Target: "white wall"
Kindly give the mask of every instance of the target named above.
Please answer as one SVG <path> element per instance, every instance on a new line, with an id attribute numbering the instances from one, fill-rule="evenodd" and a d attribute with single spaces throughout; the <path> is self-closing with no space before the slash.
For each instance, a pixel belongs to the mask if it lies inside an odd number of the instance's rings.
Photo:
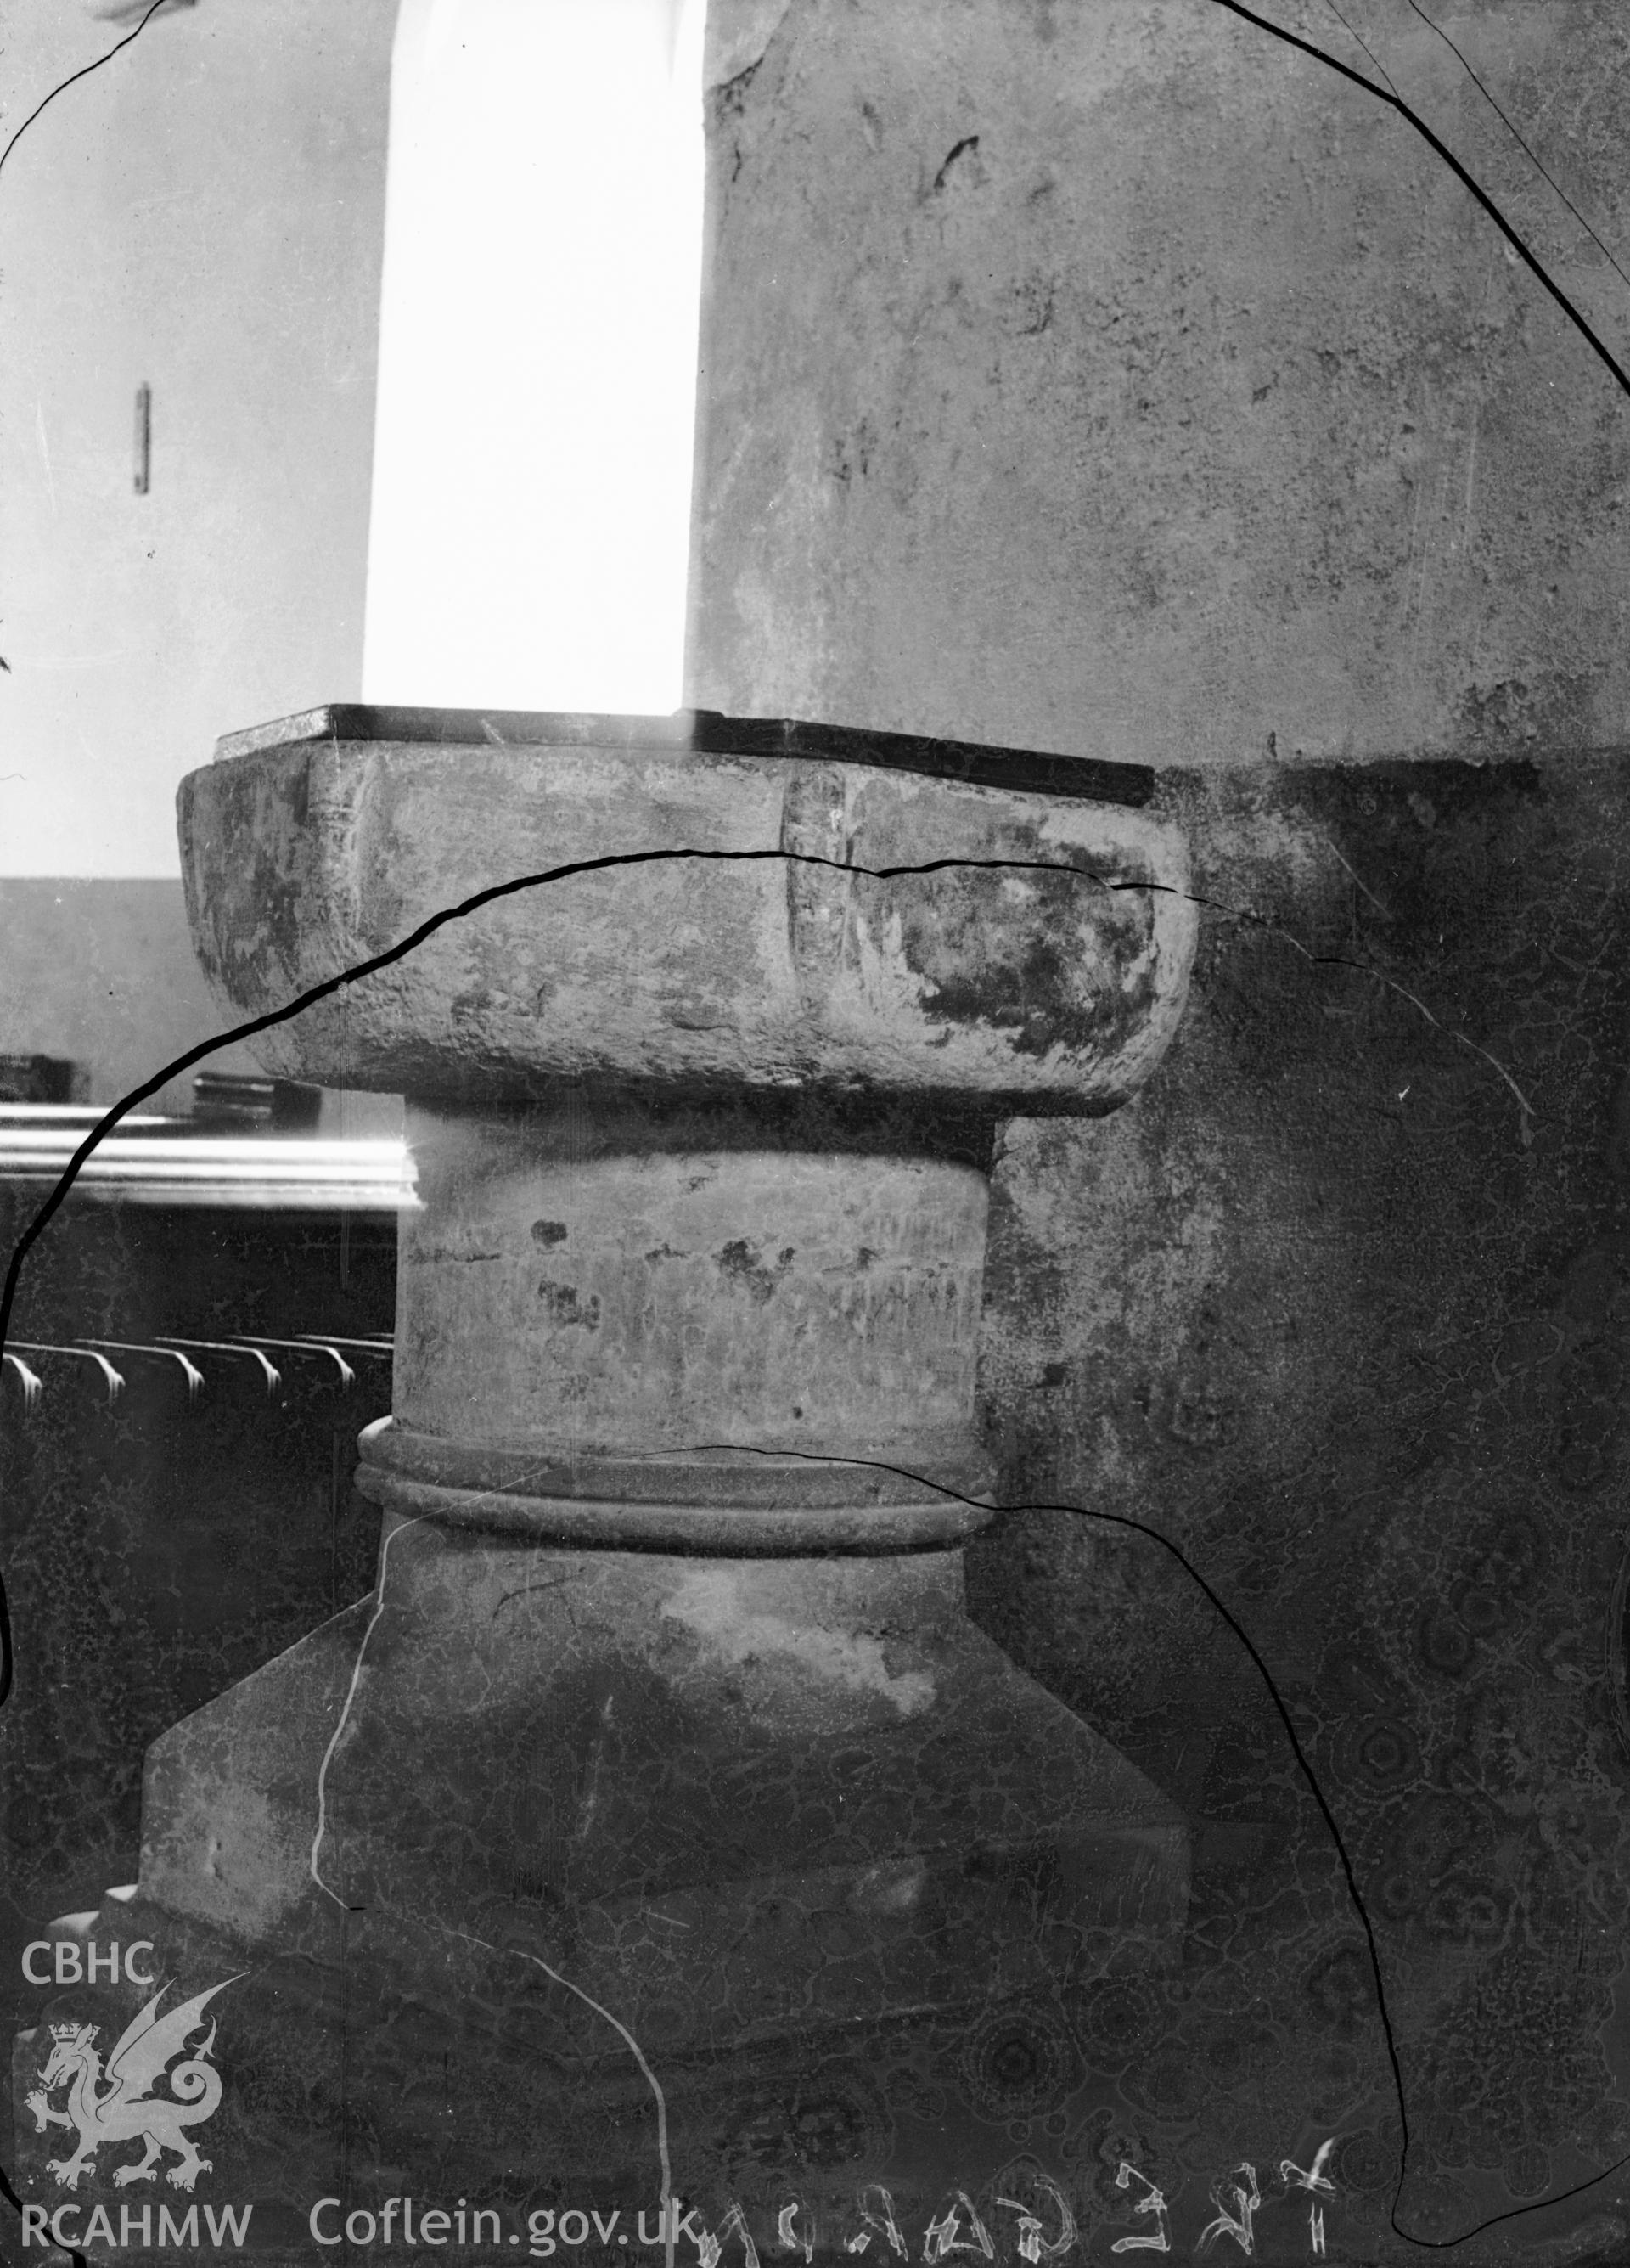
<path id="1" fill-rule="evenodd" d="M 178 778 L 209 758 L 217 734 L 321 700 L 358 696 L 393 0 L 200 0 L 197 7 L 158 18 L 110 63 L 63 92 L 24 135 L 0 173 L 0 875 L 143 877 L 177 874 L 173 802 Z M 121 35 L 84 0 L 8 0 L 0 73 L 0 141 L 50 88 Z M 143 379 L 153 393 L 151 491 L 133 493 L 133 401 Z"/>

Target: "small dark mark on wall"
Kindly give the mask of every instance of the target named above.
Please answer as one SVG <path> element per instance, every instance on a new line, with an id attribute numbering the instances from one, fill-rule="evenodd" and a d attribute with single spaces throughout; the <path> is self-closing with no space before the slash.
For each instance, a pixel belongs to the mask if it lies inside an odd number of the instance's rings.
<path id="1" fill-rule="evenodd" d="M 1017 328 L 1020 336 L 1039 336 L 1049 328 L 1053 320 L 1057 287 L 1055 278 L 1036 275 L 1031 276 L 1015 289 L 1014 296 L 1017 318 Z"/>
<path id="2" fill-rule="evenodd" d="M 717 1257 L 721 1272 L 744 1285 L 755 1301 L 762 1305 L 773 1296 L 779 1281 L 796 1256 L 794 1247 L 783 1248 L 777 1256 L 774 1269 L 765 1264 L 760 1248 L 745 1240 L 734 1240 L 723 1246 Z"/>
<path id="3" fill-rule="evenodd" d="M 579 1579 L 570 1575 L 562 1575 L 545 1580 L 532 1582 L 503 1594 L 492 1610 L 492 1619 L 496 1617 L 509 1602 L 540 1593 L 557 1589 Z"/>
<path id="4" fill-rule="evenodd" d="M 728 80 L 709 90 L 708 99 L 711 123 L 716 132 L 724 133 L 744 117 L 747 94 L 760 67 L 761 57 Z M 745 157 L 740 136 L 735 136 L 730 177 L 732 183 L 739 177 Z"/>
<path id="5" fill-rule="evenodd" d="M 119 0 L 119 4 L 98 11 L 99 20 L 112 23 L 136 23 L 138 29 L 151 18 L 196 5 L 196 0 L 157 0 L 157 4 L 152 4 L 152 0 Z"/>
<path id="6" fill-rule="evenodd" d="M 136 494 L 143 495 L 149 493 L 151 480 L 151 387 L 144 382 L 136 388 L 135 409 L 135 461 L 134 487 Z"/>
<path id="7" fill-rule="evenodd" d="M 955 144 L 942 164 L 932 183 L 933 191 L 936 193 L 943 189 L 951 169 L 964 155 L 977 154 L 980 145 L 980 136 L 976 134 L 963 138 Z"/>
<path id="8" fill-rule="evenodd" d="M 538 1294 L 555 1324 L 563 1327 L 579 1326 L 593 1332 L 599 1328 L 601 1307 L 598 1295 L 591 1295 L 584 1300 L 576 1286 L 558 1284 L 545 1278 L 540 1285 Z"/>

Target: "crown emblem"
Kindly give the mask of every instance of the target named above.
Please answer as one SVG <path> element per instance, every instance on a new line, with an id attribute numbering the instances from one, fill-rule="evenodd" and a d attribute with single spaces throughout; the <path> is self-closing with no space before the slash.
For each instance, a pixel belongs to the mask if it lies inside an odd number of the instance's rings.
<path id="1" fill-rule="evenodd" d="M 74 2022 L 53 2022 L 49 2029 L 53 2037 L 59 2040 L 71 2040 L 82 2037 L 90 2040 L 95 2037 L 99 2028 L 95 2026 L 83 2027 Z"/>

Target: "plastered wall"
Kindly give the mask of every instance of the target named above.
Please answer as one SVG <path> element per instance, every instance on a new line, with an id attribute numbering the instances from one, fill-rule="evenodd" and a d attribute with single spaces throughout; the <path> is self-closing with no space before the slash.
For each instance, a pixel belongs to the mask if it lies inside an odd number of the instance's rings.
<path id="1" fill-rule="evenodd" d="M 1386 105 L 1210 0 L 801 0 L 726 4 L 714 10 L 711 299 L 706 315 L 694 671 L 699 702 L 1156 762 L 1610 746 L 1626 729 L 1626 396 L 1448 166 Z M 1608 344 L 1630 337 L 1630 285 L 1507 131 L 1443 39 L 1406 6 L 1371 1 L 1340 18 L 1325 6 L 1267 10 L 1380 84 L 1384 73 L 1462 158 Z M 1580 213 L 1612 247 L 1626 178 L 1623 14 L 1590 0 L 1489 0 L 1436 13 Z"/>

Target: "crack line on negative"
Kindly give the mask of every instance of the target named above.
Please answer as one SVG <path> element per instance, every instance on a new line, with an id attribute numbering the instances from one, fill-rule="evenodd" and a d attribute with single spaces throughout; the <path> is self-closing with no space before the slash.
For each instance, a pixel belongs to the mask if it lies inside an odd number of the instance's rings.
<path id="1" fill-rule="evenodd" d="M 1282 940 L 1312 967 L 1342 967 L 1376 980 L 1411 1004 L 1435 1029 L 1486 1059 L 1511 1091 L 1522 1111 L 1521 1135 L 1524 1148 L 1531 1145 L 1532 1107 L 1509 1071 L 1487 1049 L 1441 1020 L 1414 995 L 1373 964 L 1347 955 L 1316 954 L 1283 926 L 1264 916 L 1171 884 L 1111 879 L 1083 866 L 1046 859 L 948 858 L 873 867 L 786 849 L 733 850 L 680 848 L 605 854 L 494 884 L 428 917 L 396 944 L 303 991 L 285 1005 L 262 1013 L 186 1050 L 114 1103 L 86 1134 L 14 1246 L 0 1298 L 0 1353 L 6 1346 L 23 1264 L 73 1187 L 82 1168 L 127 1115 L 180 1074 L 223 1049 L 278 1027 L 349 987 L 402 961 L 443 928 L 503 899 L 580 875 L 667 862 L 756 863 L 777 861 L 820 867 L 862 879 L 888 880 L 960 870 L 1057 873 L 1113 893 L 1172 896 Z M 0 1581 L 0 1707 L 10 1696 L 14 1668 L 9 1605 Z"/>
<path id="2" fill-rule="evenodd" d="M 69 88 L 100 69 L 139 36 L 151 18 L 167 4 L 167 0 L 154 0 L 135 28 L 101 55 L 70 75 L 51 90 L 16 129 L 0 151 L 0 169 L 4 168 L 18 142 L 49 105 Z M 82 2257 L 74 2253 L 76 2260 Z"/>
<path id="3" fill-rule="evenodd" d="M 1239 0 L 1210 0 L 1210 4 L 1219 6 L 1323 64 L 1394 111 L 1428 144 L 1439 159 L 1452 171 L 1612 375 L 1621 390 L 1630 396 L 1630 373 L 1626 372 L 1478 180 L 1418 114 L 1393 89 L 1381 87 L 1326 50 L 1263 17 Z"/>
<path id="4" fill-rule="evenodd" d="M 1451 36 L 1419 5 L 1419 0 L 1408 0 L 1408 4 L 1421 21 L 1451 51 L 1472 82 L 1541 176 L 1593 240 L 1624 282 L 1630 284 L 1630 277 L 1603 238 L 1556 180 Z"/>
<path id="5" fill-rule="evenodd" d="M 500 1957 L 506 1955 L 531 1962 L 586 2005 L 613 2028 L 626 2043 L 651 2090 L 657 2109 L 658 2155 L 661 2172 L 661 2212 L 664 2229 L 665 2268 L 672 2268 L 677 2233 L 677 2215 L 672 2207 L 672 2188 L 665 2095 L 654 2071 L 635 2036 L 610 2010 L 539 1955 L 522 1947 L 496 1947 L 487 1940 L 445 1924 L 448 1933 Z"/>
<path id="6" fill-rule="evenodd" d="M 635 2037 L 613 2013 L 539 1955 L 522 1947 L 498 1948 L 451 1925 L 444 1925 L 451 1933 L 497 1955 L 507 1954 L 532 1962 L 611 2025 L 625 2041 L 651 2089 L 657 2110 L 658 2154 L 662 2184 L 660 2205 L 664 2228 L 665 2268 L 672 2268 L 677 2217 L 672 2208 L 672 2186 L 665 2095 L 656 2074 Z M 363 1914 L 367 1908 L 349 1904 L 323 1880 L 319 1867 L 319 1853 L 327 1824 L 326 1789 L 327 1771 L 349 1718 L 370 1640 L 385 1609 L 389 1552 L 398 1536 L 437 1515 L 428 1512 L 397 1524 L 383 1541 L 372 1613 L 358 1646 L 344 1703 L 318 1771 L 317 1822 L 308 1863 L 310 1880 L 348 1916 Z M 549 1469 L 547 1461 L 516 1476 L 522 1483 Z M 474 1499 L 470 1507 L 495 1498 L 504 1491 L 489 1491 Z"/>
<path id="7" fill-rule="evenodd" d="M 1349 36 L 1363 51 L 1377 72 L 1395 95 L 1399 92 L 1395 83 L 1368 43 L 1342 12 L 1335 0 L 1325 0 L 1325 4 Z"/>
<path id="8" fill-rule="evenodd" d="M 1399 2224 L 1396 2211 L 1408 2172 L 1409 2129 L 1403 2078 L 1373 1924 L 1357 1884 L 1355 1868 L 1332 1809 L 1301 1742 L 1287 1705 L 1259 1648 L 1214 1587 L 1178 1544 L 1155 1527 L 1127 1514 L 1065 1501 L 1024 1501 L 995 1506 L 914 1469 L 880 1460 L 745 1443 L 715 1441 L 687 1445 L 687 1455 L 722 1451 L 760 1456 L 782 1456 L 826 1466 L 845 1466 L 883 1472 L 912 1481 L 951 1501 L 995 1513 L 1061 1513 L 1119 1526 L 1155 1541 L 1173 1557 L 1200 1589 L 1248 1653 L 1280 1719 L 1296 1764 L 1325 1822 L 1344 1874 L 1351 1904 L 1364 1931 L 1402 2134 L 1399 2179 L 1388 2213 L 1392 2232 L 1410 2245 L 1430 2250 L 1456 2249 L 1493 2227 L 1556 2206 L 1598 2185 L 1630 2163 L 1630 2152 L 1584 2180 L 1557 2194 L 1492 2216 L 1454 2238 L 1420 2238 Z"/>
<path id="9" fill-rule="evenodd" d="M 1510 1089 L 1523 1111 L 1524 1145 L 1531 1141 L 1531 1107 L 1513 1077 L 1487 1049 L 1440 1021 L 1416 996 L 1373 965 L 1346 955 L 1316 954 L 1292 933 L 1267 917 L 1167 883 L 1112 879 L 1084 866 L 1054 860 L 950 857 L 875 867 L 779 848 L 734 850 L 675 848 L 601 855 L 492 885 L 428 917 L 398 943 L 309 989 L 291 1001 L 191 1048 L 125 1095 L 91 1129 L 14 1246 L 0 1300 L 0 1351 L 4 1351 L 24 1262 L 69 1193 L 84 1165 L 130 1111 L 176 1076 L 224 1047 L 283 1024 L 317 1003 L 401 961 L 446 925 L 514 895 L 582 874 L 683 860 L 731 864 L 775 861 L 821 867 L 863 879 L 889 880 L 968 869 L 1062 874 L 1113 894 L 1139 892 L 1172 896 L 1279 938 L 1314 967 L 1342 967 L 1377 979 L 1410 1003 L 1433 1027 L 1483 1056 Z M 1056 1508 L 1111 1521 L 1150 1535 L 1182 1560 L 1258 1663 L 1342 1859 L 1354 1902 L 1369 1936 L 1378 1996 L 1384 1992 L 1374 1935 L 1330 1808 L 1301 1752 L 1295 1731 L 1269 1675 L 1243 1629 L 1169 1540 L 1129 1518 L 1063 1505 Z M 316 1863 L 326 1817 L 326 1774 L 357 1688 L 368 1641 L 383 1611 L 388 1549 L 398 1528 L 381 1548 L 380 1572 L 373 1612 L 360 1644 L 343 1712 L 319 1769 L 319 1820 L 311 1854 L 311 1879 L 344 1913 L 355 1912 L 321 1878 Z M 12 1684 L 13 1657 L 9 1602 L 0 1582 L 0 1705 L 4 1705 Z M 1401 2118 L 1403 2112 L 1402 2082 L 1384 2000 L 1379 2002 L 1392 2063 Z M 1395 2232 L 1410 2243 L 1439 2249 L 1468 2240 L 1462 2238 L 1436 2242 L 1413 2237 L 1393 2220 Z M 0 2191 L 21 2211 L 9 2180 L 0 2169 Z M 669 2232 L 666 2268 L 672 2268 L 673 2234 Z M 1526 2207 L 1494 2219 L 1502 2220 L 1538 2208 Z M 823 1462 L 868 1463 L 867 1460 L 819 1459 Z M 958 1493 L 935 1482 L 928 1484 L 951 1498 Z M 597 2007 L 568 1979 L 560 1982 Z M 618 2021 L 603 2009 L 598 2011 L 622 2033 Z M 433 1515 L 422 1514 L 400 1526 L 411 1526 Z M 665 2143 L 665 2103 L 661 2113 Z"/>
<path id="10" fill-rule="evenodd" d="M 1376 99 L 1391 106 L 1432 148 L 1434 151 L 1456 174 L 1597 356 L 1624 392 L 1630 395 L 1630 377 L 1587 322 L 1565 292 L 1554 281 L 1474 178 L 1398 93 L 1382 66 L 1376 66 L 1387 79 L 1388 92 L 1378 87 L 1323 49 L 1272 23 L 1234 0 L 1213 0 L 1243 19 L 1324 63 L 1366 91 Z M 169 1078 L 247 1032 L 264 1030 L 297 1012 L 327 993 L 338 990 L 340 985 L 356 979 L 375 968 L 388 965 L 388 962 L 411 949 L 422 935 L 428 935 L 442 920 L 454 917 L 457 913 L 474 909 L 474 906 L 452 909 L 448 914 L 430 923 L 401 947 L 315 989 L 289 1008 L 255 1020 L 238 1032 L 227 1034 L 189 1052 L 168 1067 L 158 1078 L 130 1094 L 91 1133 L 70 1161 L 70 1167 L 14 1249 L 3 1294 L 0 1295 L 0 1349 L 4 1347 L 23 1260 L 65 1197 L 84 1163 L 89 1159 L 105 1135 L 139 1101 L 166 1082 Z M 1254 922 L 1287 939 L 1314 965 L 1347 966 L 1378 978 L 1413 1006 L 1438 1030 L 1460 1042 L 1488 1062 L 1512 1091 L 1523 1112 L 1523 1138 L 1525 1145 L 1531 1140 L 1531 1108 L 1512 1075 L 1488 1050 L 1464 1035 L 1441 1024 L 1421 1001 L 1379 969 L 1343 956 L 1314 955 L 1287 932 L 1278 930 L 1275 924 L 1260 921 L 1260 917 L 1234 913 L 1234 909 L 1218 907 L 1215 910 Z M 1344 1847 L 1335 1827 L 1333 1819 L 1309 1766 L 1307 1765 L 1284 1705 L 1263 1663 L 1242 1629 L 1177 1548 L 1156 1530 L 1122 1516 L 1075 1506 L 1055 1507 L 1087 1517 L 1111 1520 L 1154 1537 L 1179 1558 L 1251 1652 L 1284 1719 L 1295 1750 L 1333 1832 L 1345 1867 L 1347 1867 L 1349 1883 L 1367 1931 L 1369 1930 L 1369 1918 L 1357 1896 Z M 390 1543 L 400 1530 L 400 1527 L 386 1540 L 382 1547 L 378 1594 L 374 1612 L 359 1647 L 340 1725 L 327 1751 L 319 1771 L 319 1822 L 311 1857 L 312 1875 L 319 1889 L 324 1890 L 343 1911 L 351 1911 L 322 1881 L 317 1869 L 317 1856 L 322 1831 L 322 1806 L 326 1798 L 326 1770 L 349 1712 L 361 1669 L 367 1643 L 384 1608 L 386 1562 Z M 165 7 L 165 0 L 155 0 L 129 33 L 121 38 L 110 49 L 58 84 L 11 135 L 0 154 L 0 168 L 3 168 L 21 137 L 57 96 L 106 63 L 145 30 L 147 24 Z M 659 2132 L 664 2154 L 664 2210 L 670 2188 L 666 2164 L 665 2105 L 654 2074 L 632 2036 L 610 2013 L 535 1955 L 525 1954 L 521 1956 L 532 1961 L 592 2007 L 626 2039 L 657 2097 Z M 1621 276 L 1625 273 L 1594 229 L 1557 185 L 1463 56 L 1458 59 L 1538 171 L 1582 224 Z M 0 1591 L 0 1704 L 8 1695 L 11 1683 L 11 1621 L 4 1602 L 4 1592 Z M 1468 2241 L 1467 2237 L 1436 2241 L 1414 2238 L 1397 2225 L 1395 2196 L 1392 2225 L 1396 2233 L 1413 2244 L 1444 2249 Z M 1383 2022 L 1387 2025 L 1389 2051 L 1392 2052 L 1400 2115 L 1404 2114 L 1401 2073 L 1399 2072 L 1389 2023 L 1382 2003 Z M 1480 2233 L 1480 2229 L 1541 2208 L 1541 2205 L 1517 2208 L 1516 2212 L 1494 2217 L 1469 2233 L 1468 2236 Z M 0 2187 L 13 2208 L 20 2213 L 20 2205 L 7 2176 L 0 2170 Z M 1454 44 L 1413 0 L 1408 0 L 1415 13 L 1453 48 Z M 942 866 L 951 865 L 1040 864 L 1045 862 L 942 861 L 934 864 Z M 1605 2173 L 1562 2194 L 1564 2198 L 1578 2194 L 1606 2176 Z M 667 2230 L 667 2268 L 672 2268 L 673 2231 Z M 862 872 L 932 872 L 932 867 L 886 870 L 848 869 Z M 503 895 L 505 885 L 475 902 L 485 902 L 490 897 Z M 634 863 L 633 859 L 589 862 L 595 865 Z M 1053 867 L 1053 871 L 1082 873 L 1082 869 Z M 1376 1970 L 1378 1993 L 1382 1990 L 1378 1961 Z M 70 2257 L 83 2264 L 83 2255 L 70 2251 Z M 1563 2201 L 1562 2198 L 1540 2201 L 1545 2205 Z M 823 865 L 838 865 L 840 861 L 811 860 Z M 1370 1935 L 1372 1960 L 1376 1957 L 1373 1933 Z M 559 874 L 529 880 L 559 880 Z M 858 1464 L 869 1462 L 864 1460 L 837 1460 Z M 1215 902 L 1196 899 L 1194 902 L 1213 905 Z M 1405 2123 L 1405 2150 L 1407 2150 L 1407 2127 Z M 1047 1507 L 1010 1507 L 1010 1509 L 1043 1509 Z M 945 1490 L 943 1492 L 954 1498 L 956 1491 Z M 1143 885 L 1156 890 L 1165 886 Z M 1369 54 L 1367 45 L 1360 39 L 1359 43 Z M 417 1524 L 415 1521 L 401 1524 L 405 1527 Z M 1340 21 L 1346 22 L 1331 3 Z M 1399 2182 L 1399 2194 L 1401 2194 L 1402 2175 Z M 1617 2165 L 1605 2170 L 1612 2174 Z M 525 882 L 511 887 L 525 887 Z M 481 1943 L 481 1940 L 471 1940 L 471 1942 Z M 1118 885 L 1105 884 L 1109 888 Z"/>
<path id="11" fill-rule="evenodd" d="M 396 1524 L 385 1537 L 380 1551 L 378 1578 L 373 1596 L 373 1610 L 359 1643 L 341 1712 L 320 1763 L 317 1780 L 317 1820 L 308 1861 L 308 1871 L 312 1883 L 347 1914 L 362 1914 L 368 1910 L 349 1904 L 323 1880 L 319 1869 L 319 1854 L 327 1828 L 327 1784 L 328 1771 L 349 1721 L 370 1641 L 385 1609 L 389 1553 L 398 1536 L 437 1515 L 428 1512 Z M 517 1476 L 511 1488 L 550 1469 L 547 1461 Z M 506 1491 L 490 1490 L 474 1497 L 466 1510 L 494 1500 Z"/>

